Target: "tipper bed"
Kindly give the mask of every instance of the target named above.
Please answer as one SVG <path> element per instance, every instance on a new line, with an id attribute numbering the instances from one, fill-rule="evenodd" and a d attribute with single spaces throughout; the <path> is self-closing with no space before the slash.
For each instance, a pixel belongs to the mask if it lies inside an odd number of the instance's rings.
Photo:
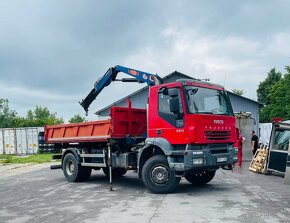
<path id="1" fill-rule="evenodd" d="M 105 142 L 111 139 L 115 138 L 117 139 L 124 138 L 128 135 L 134 137 L 146 137 L 146 109 L 138 109 L 129 107 L 128 108 L 122 107 L 112 107 L 111 110 L 110 117 L 108 119 L 89 122 L 78 123 L 70 124 L 63 124 L 51 126 L 45 126 L 45 138 L 47 143 L 63 143 L 96 142 Z"/>

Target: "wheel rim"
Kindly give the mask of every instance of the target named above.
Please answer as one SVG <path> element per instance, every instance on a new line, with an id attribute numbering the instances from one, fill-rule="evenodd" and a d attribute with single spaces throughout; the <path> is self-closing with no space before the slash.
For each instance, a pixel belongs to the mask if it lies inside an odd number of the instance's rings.
<path id="1" fill-rule="evenodd" d="M 169 173 L 167 168 L 163 166 L 157 166 L 153 168 L 151 172 L 151 178 L 154 183 L 159 184 L 165 184 L 169 179 Z"/>
<path id="2" fill-rule="evenodd" d="M 73 175 L 74 171 L 74 165 L 72 161 L 70 159 L 66 164 L 66 171 L 69 176 Z"/>

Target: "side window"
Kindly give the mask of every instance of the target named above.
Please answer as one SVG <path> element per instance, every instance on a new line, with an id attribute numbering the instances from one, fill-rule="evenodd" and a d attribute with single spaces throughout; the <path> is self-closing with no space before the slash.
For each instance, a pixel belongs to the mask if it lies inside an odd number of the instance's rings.
<path id="1" fill-rule="evenodd" d="M 178 90 L 178 94 L 180 110 L 181 117 L 176 117 L 176 114 L 172 113 L 170 110 L 170 101 L 171 97 L 167 94 L 165 94 L 162 92 L 161 91 L 158 95 L 158 110 L 159 116 L 171 124 L 177 127 L 183 127 L 184 124 L 183 119 L 183 109 L 181 97 L 179 88 Z"/>
<path id="2" fill-rule="evenodd" d="M 170 98 L 170 96 L 168 95 L 162 94 L 164 93 L 159 93 L 159 112 L 166 113 L 171 113 L 170 110 L 169 102 Z"/>

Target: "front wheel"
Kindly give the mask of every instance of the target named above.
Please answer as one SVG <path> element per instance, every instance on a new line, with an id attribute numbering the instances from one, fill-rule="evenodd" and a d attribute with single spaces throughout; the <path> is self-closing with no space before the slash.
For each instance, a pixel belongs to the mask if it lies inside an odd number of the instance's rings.
<path id="1" fill-rule="evenodd" d="M 142 169 L 142 178 L 143 182 L 145 185 L 151 192 L 156 193 L 169 193 L 175 190 L 178 185 L 180 181 L 180 178 L 175 177 L 175 175 L 174 171 L 169 168 L 168 162 L 166 156 L 162 155 L 157 155 L 148 159 L 144 165 Z"/>
<path id="2" fill-rule="evenodd" d="M 186 180 L 194 185 L 195 185 L 199 186 L 204 185 L 211 181 L 214 178 L 215 174 L 216 171 L 204 171 L 203 173 L 197 174 L 187 173 L 187 175 L 185 177 Z"/>

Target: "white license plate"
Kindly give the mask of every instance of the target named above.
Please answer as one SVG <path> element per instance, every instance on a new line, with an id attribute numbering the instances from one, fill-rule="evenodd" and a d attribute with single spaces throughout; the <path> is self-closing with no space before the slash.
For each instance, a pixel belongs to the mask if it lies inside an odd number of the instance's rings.
<path id="1" fill-rule="evenodd" d="M 219 157 L 218 159 L 217 157 L 217 162 L 226 162 L 227 161 L 227 157 Z"/>

